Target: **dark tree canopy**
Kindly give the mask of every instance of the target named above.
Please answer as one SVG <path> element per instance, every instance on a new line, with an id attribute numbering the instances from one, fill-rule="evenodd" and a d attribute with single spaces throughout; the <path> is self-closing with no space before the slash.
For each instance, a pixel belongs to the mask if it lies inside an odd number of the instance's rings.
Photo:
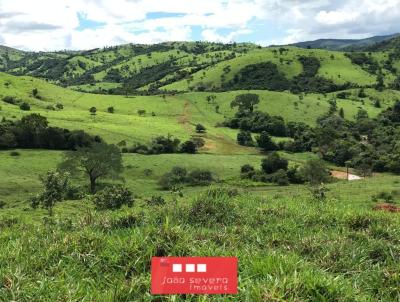
<path id="1" fill-rule="evenodd" d="M 247 93 L 248 94 L 243 94 L 237 95 L 233 101 L 231 103 L 231 108 L 238 107 L 239 111 L 246 111 L 253 112 L 254 108 L 254 106 L 258 104 L 259 102 L 259 97 L 257 94 Z"/>
<path id="2" fill-rule="evenodd" d="M 121 152 L 117 146 L 103 143 L 96 143 L 91 146 L 93 147 L 79 148 L 74 152 L 66 152 L 64 161 L 60 164 L 60 169 L 69 171 L 72 173 L 82 172 L 89 177 L 91 193 L 94 193 L 96 189 L 96 181 L 100 178 L 108 177 L 115 178 L 121 173 L 123 169 Z"/>

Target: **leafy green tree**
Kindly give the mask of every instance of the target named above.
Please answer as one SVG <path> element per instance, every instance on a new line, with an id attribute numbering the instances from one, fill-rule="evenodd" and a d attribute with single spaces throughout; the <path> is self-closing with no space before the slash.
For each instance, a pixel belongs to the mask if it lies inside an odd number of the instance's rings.
<path id="1" fill-rule="evenodd" d="M 309 182 L 313 185 L 318 185 L 322 183 L 328 182 L 330 179 L 330 174 L 328 169 L 326 168 L 324 163 L 320 160 L 316 159 L 312 159 L 307 161 L 304 166 L 300 168 L 300 172 L 304 179 Z"/>
<path id="2" fill-rule="evenodd" d="M 359 109 L 356 116 L 356 120 L 366 119 L 370 116 L 368 116 L 368 112 L 367 111 L 363 109 Z"/>
<path id="3" fill-rule="evenodd" d="M 197 152 L 197 148 L 196 144 L 191 140 L 187 140 L 189 141 L 185 141 L 181 146 L 180 151 L 183 153 L 195 154 Z"/>
<path id="4" fill-rule="evenodd" d="M 265 151 L 273 151 L 278 149 L 277 145 L 273 142 L 270 136 L 267 132 L 263 131 L 260 135 L 256 137 L 257 145 Z"/>
<path id="5" fill-rule="evenodd" d="M 274 153 L 270 153 L 267 157 L 262 160 L 261 167 L 263 171 L 267 174 L 270 174 L 278 171 L 279 170 L 285 170 L 285 172 L 288 168 L 288 161 L 285 159 L 280 157 L 278 153 L 276 152 L 272 152 Z"/>
<path id="6" fill-rule="evenodd" d="M 237 136 L 237 141 L 239 145 L 246 146 L 254 146 L 254 143 L 250 132 L 248 131 L 240 131 Z"/>
<path id="7" fill-rule="evenodd" d="M 60 165 L 59 168 L 75 174 L 80 172 L 85 174 L 89 178 L 90 186 L 90 192 L 95 194 L 96 188 L 96 181 L 100 178 L 110 177 L 113 178 L 117 178 L 123 169 L 121 152 L 117 146 L 103 143 L 94 143 L 91 147 L 79 148 L 74 152 L 66 152 L 64 160 Z"/>
<path id="8" fill-rule="evenodd" d="M 39 206 L 48 210 L 50 217 L 53 213 L 53 208 L 56 202 L 59 202 L 63 200 L 67 190 L 68 186 L 68 173 L 62 173 L 55 171 L 48 171 L 45 175 L 40 177 L 41 182 L 43 186 L 43 191 L 31 200 L 31 207 L 36 208 Z"/>
<path id="9" fill-rule="evenodd" d="M 259 97 L 257 94 L 247 93 L 248 94 L 243 94 L 237 95 L 235 99 L 231 102 L 231 108 L 238 107 L 239 111 L 246 111 L 253 112 L 254 108 L 254 106 L 258 104 L 259 102 Z"/>
<path id="10" fill-rule="evenodd" d="M 108 113 L 114 113 L 115 109 L 114 111 L 114 107 L 111 106 L 107 108 Z"/>

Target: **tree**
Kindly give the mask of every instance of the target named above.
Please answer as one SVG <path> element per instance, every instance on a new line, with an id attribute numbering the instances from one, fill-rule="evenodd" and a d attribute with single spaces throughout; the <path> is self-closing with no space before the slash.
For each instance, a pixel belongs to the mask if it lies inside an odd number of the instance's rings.
<path id="1" fill-rule="evenodd" d="M 146 112 L 146 110 L 141 109 L 140 108 L 137 112 L 139 116 L 144 116 Z"/>
<path id="2" fill-rule="evenodd" d="M 31 200 L 31 206 L 36 209 L 39 205 L 43 208 L 47 209 L 51 217 L 52 215 L 52 210 L 56 202 L 59 202 L 63 200 L 68 186 L 68 179 L 69 175 L 55 171 L 47 171 L 46 175 L 39 177 L 44 187 L 43 191 Z"/>
<path id="3" fill-rule="evenodd" d="M 363 109 L 359 109 L 356 116 L 356 120 L 367 119 L 368 117 L 368 113 L 367 111 Z"/>
<path id="4" fill-rule="evenodd" d="M 235 99 L 231 103 L 231 108 L 238 107 L 239 111 L 246 111 L 253 112 L 254 108 L 254 106 L 258 104 L 259 102 L 259 97 L 257 94 L 247 93 L 248 94 L 243 94 L 237 95 Z"/>
<path id="5" fill-rule="evenodd" d="M 278 153 L 274 152 L 270 154 L 269 153 L 268 157 L 263 159 L 261 165 L 262 170 L 266 173 L 269 174 L 273 173 L 279 170 L 285 170 L 285 172 L 288 168 L 288 161 L 285 159 L 280 157 Z"/>
<path id="6" fill-rule="evenodd" d="M 368 96 L 366 94 L 364 88 L 361 88 L 358 93 L 358 97 L 360 98 L 364 98 Z"/>
<path id="7" fill-rule="evenodd" d="M 93 115 L 95 115 L 97 111 L 97 108 L 95 107 L 91 107 L 89 110 L 89 112 Z"/>
<path id="8" fill-rule="evenodd" d="M 29 104 L 25 102 L 24 102 L 20 105 L 20 109 L 24 111 L 29 111 L 31 108 Z"/>
<path id="9" fill-rule="evenodd" d="M 325 165 L 321 160 L 315 159 L 311 159 L 313 160 L 308 160 L 302 168 L 300 168 L 300 173 L 306 181 L 310 182 L 313 185 L 318 185 L 322 183 L 328 182 L 330 177 L 328 169 L 326 169 Z"/>
<path id="10" fill-rule="evenodd" d="M 107 108 L 108 113 L 114 113 L 114 107 L 111 106 Z"/>
<path id="11" fill-rule="evenodd" d="M 237 136 L 237 141 L 239 145 L 248 146 L 254 146 L 254 143 L 250 132 L 248 131 L 240 131 Z"/>
<path id="12" fill-rule="evenodd" d="M 341 107 L 339 111 L 339 116 L 342 118 L 344 118 L 344 109 Z"/>
<path id="13" fill-rule="evenodd" d="M 199 133 L 205 133 L 206 131 L 205 125 L 204 127 L 202 124 L 197 124 L 196 127 L 196 132 Z"/>
<path id="14" fill-rule="evenodd" d="M 74 152 L 66 152 L 64 160 L 60 165 L 60 169 L 69 171 L 74 174 L 82 172 L 88 176 L 90 183 L 90 192 L 95 194 L 96 188 L 96 181 L 100 178 L 108 177 L 117 178 L 123 169 L 121 152 L 117 146 L 103 143 L 96 143 L 89 147 L 79 148 Z"/>
<path id="15" fill-rule="evenodd" d="M 379 108 L 381 108 L 381 104 L 379 99 L 376 99 L 374 102 L 374 107 Z"/>
<path id="16" fill-rule="evenodd" d="M 277 150 L 277 145 L 273 142 L 271 138 L 267 132 L 263 131 L 260 135 L 256 137 L 257 145 L 265 151 L 272 151 Z"/>
<path id="17" fill-rule="evenodd" d="M 197 150 L 197 146 L 196 145 L 192 140 L 189 140 L 185 142 L 181 145 L 180 151 L 183 153 L 195 154 Z"/>

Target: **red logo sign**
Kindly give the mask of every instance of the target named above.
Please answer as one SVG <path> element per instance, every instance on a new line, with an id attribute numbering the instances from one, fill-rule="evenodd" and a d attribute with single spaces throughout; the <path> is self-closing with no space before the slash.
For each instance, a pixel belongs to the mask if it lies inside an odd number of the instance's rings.
<path id="1" fill-rule="evenodd" d="M 238 259 L 235 257 L 153 257 L 151 264 L 151 294 L 237 294 L 237 273 Z"/>

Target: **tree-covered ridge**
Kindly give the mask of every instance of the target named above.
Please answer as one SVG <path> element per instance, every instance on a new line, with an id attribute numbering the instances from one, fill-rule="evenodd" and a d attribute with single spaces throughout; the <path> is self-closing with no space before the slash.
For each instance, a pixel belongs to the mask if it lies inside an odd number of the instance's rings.
<path id="1" fill-rule="evenodd" d="M 290 90 L 294 92 L 318 92 L 335 91 L 350 87 L 372 87 L 381 81 L 378 77 L 381 73 L 385 79 L 384 85 L 396 88 L 396 80 L 399 75 L 400 58 L 395 48 L 387 47 L 381 51 L 373 52 L 353 52 L 347 53 L 324 50 L 289 47 L 262 47 L 252 44 L 230 44 L 199 42 L 170 42 L 152 45 L 138 45 L 132 44 L 82 51 L 42 52 L 37 53 L 20 51 L 4 47 L 0 49 L 0 70 L 17 75 L 29 75 L 45 79 L 52 82 L 78 90 L 107 94 L 152 94 L 164 91 L 220 91 L 236 89 L 265 89 L 277 91 Z"/>

